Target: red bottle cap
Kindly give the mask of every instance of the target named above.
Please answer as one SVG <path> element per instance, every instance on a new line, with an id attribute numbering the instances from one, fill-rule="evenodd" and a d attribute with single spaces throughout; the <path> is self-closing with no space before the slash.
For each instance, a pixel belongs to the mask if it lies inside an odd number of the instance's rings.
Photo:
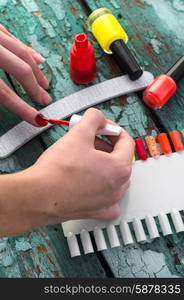
<path id="1" fill-rule="evenodd" d="M 147 160 L 147 156 L 148 158 L 147 154 L 146 149 L 143 142 L 141 138 L 136 138 L 135 141 L 136 150 L 139 158 L 142 160 Z"/>
<path id="2" fill-rule="evenodd" d="M 87 35 L 82 33 L 79 33 L 79 34 L 75 36 L 74 42 L 71 49 L 70 54 L 70 76 L 73 81 L 80 84 L 86 84 L 90 82 L 95 78 L 96 74 L 96 62 L 94 52 L 94 50 L 91 44 L 88 39 Z"/>
<path id="3" fill-rule="evenodd" d="M 170 98 L 176 90 L 176 83 L 170 76 L 163 74 L 155 78 L 155 79 L 146 89 L 143 95 L 143 99 L 146 104 L 153 109 L 158 109 L 164 106 L 165 104 Z"/>

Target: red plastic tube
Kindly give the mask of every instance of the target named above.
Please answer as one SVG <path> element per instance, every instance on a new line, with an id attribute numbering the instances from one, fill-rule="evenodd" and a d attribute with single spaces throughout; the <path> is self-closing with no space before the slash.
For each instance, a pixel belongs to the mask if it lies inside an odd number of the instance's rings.
<path id="1" fill-rule="evenodd" d="M 140 138 L 136 138 L 135 141 L 135 145 L 138 157 L 142 160 L 147 160 L 148 155 L 147 154 L 146 149 L 144 145 L 143 140 Z"/>
<path id="2" fill-rule="evenodd" d="M 70 76 L 73 81 L 79 84 L 86 84 L 90 82 L 95 78 L 96 74 L 96 62 L 94 52 L 94 50 L 91 44 L 88 39 L 87 35 L 82 33 L 79 33 L 79 34 L 75 36 L 74 42 L 70 51 Z"/>

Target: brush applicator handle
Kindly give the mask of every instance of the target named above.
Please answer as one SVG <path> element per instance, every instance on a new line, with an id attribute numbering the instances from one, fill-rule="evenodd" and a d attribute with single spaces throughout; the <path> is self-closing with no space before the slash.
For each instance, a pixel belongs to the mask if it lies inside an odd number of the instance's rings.
<path id="1" fill-rule="evenodd" d="M 97 131 L 97 134 L 100 135 L 104 135 L 119 136 L 122 130 L 123 129 L 119 126 L 116 126 L 111 124 L 107 124 L 105 127 Z M 69 125 L 69 130 L 77 123 L 81 120 L 82 116 L 75 114 L 73 114 L 70 120 Z"/>

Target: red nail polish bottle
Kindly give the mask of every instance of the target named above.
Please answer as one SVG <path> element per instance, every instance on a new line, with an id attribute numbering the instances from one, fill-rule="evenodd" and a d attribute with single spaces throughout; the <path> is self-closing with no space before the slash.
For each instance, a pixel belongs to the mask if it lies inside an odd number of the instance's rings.
<path id="1" fill-rule="evenodd" d="M 176 84 L 183 76 L 184 74 L 184 56 L 178 60 L 175 64 L 167 73 L 168 74 L 162 74 L 155 78 L 155 79 L 146 89 L 143 95 L 143 99 L 146 104 L 153 109 L 157 109 L 162 108 L 174 93 L 175 92 L 177 87 Z"/>
<path id="2" fill-rule="evenodd" d="M 94 50 L 91 44 L 88 39 L 87 35 L 82 33 L 79 33 L 79 34 L 75 36 L 74 42 L 71 49 L 70 54 L 70 76 L 73 81 L 79 84 L 86 84 L 90 82 L 95 78 L 96 74 L 96 62 L 94 52 Z"/>

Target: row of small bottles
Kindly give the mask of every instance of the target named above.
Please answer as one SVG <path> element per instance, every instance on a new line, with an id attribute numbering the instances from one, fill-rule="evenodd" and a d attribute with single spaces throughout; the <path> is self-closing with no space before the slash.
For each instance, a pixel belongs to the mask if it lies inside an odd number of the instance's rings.
<path id="1" fill-rule="evenodd" d="M 180 133 L 176 130 L 172 130 L 169 134 L 170 139 L 172 143 L 172 146 L 166 133 L 160 133 L 156 138 L 153 136 L 149 136 L 145 137 L 145 144 L 142 138 L 136 138 L 135 141 L 135 145 L 137 157 L 141 160 L 147 160 L 147 159 L 149 155 L 154 158 L 158 158 L 160 156 L 161 152 L 165 155 L 169 155 L 173 152 L 172 147 L 173 145 L 173 149 L 177 152 L 179 152 L 184 151 L 184 146 Z M 182 131 L 183 136 L 184 135 L 184 131 Z M 146 145 L 148 149 L 148 151 L 147 152 Z M 135 161 L 135 156 L 134 159 Z"/>

